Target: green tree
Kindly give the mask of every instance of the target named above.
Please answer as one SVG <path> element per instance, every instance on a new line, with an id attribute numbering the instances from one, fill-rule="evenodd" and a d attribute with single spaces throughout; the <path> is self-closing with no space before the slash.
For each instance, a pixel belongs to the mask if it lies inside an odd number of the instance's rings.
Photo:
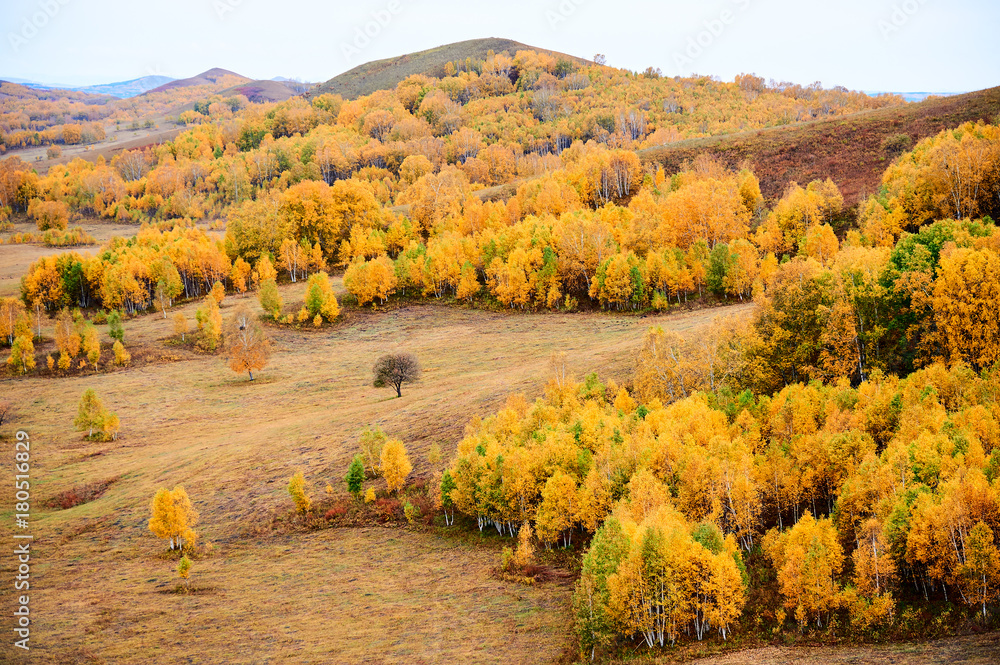
<path id="1" fill-rule="evenodd" d="M 124 330 L 121 315 L 117 310 L 112 310 L 108 317 L 108 323 L 109 329 L 108 333 L 111 338 L 120 342 L 124 343 Z"/>
<path id="2" fill-rule="evenodd" d="M 575 625 L 581 653 L 593 660 L 597 649 L 609 643 L 615 637 L 615 626 L 608 610 L 608 596 L 607 578 L 616 572 L 629 550 L 629 544 L 617 519 L 609 517 L 595 533 L 590 547 L 583 559 L 581 573 L 573 598 L 573 604 L 576 621 Z"/>
<path id="3" fill-rule="evenodd" d="M 279 319 L 283 306 L 282 299 L 278 291 L 276 283 L 274 279 L 269 279 L 262 282 L 259 291 L 259 301 L 263 310 L 274 319 Z"/>
<path id="4" fill-rule="evenodd" d="M 328 322 L 336 319 L 339 314 L 339 307 L 327 273 L 322 271 L 313 274 L 308 279 L 305 303 L 305 308 L 312 317 L 320 316 Z"/>
<path id="5" fill-rule="evenodd" d="M 454 516 L 455 504 L 451 494 L 456 488 L 456 484 L 449 470 L 445 470 L 443 474 L 440 487 L 442 507 L 445 519 L 446 525 L 452 525 L 454 522 Z"/>
<path id="6" fill-rule="evenodd" d="M 78 414 L 74 421 L 74 425 L 77 431 L 88 431 L 88 438 L 93 438 L 95 430 L 99 431 L 103 429 L 106 420 L 110 415 L 93 389 L 86 389 L 81 397 L 78 407 Z"/>
<path id="7" fill-rule="evenodd" d="M 360 497 L 365 477 L 364 460 L 362 454 L 357 454 L 353 459 L 348 469 L 345 479 L 349 492 L 354 495 L 356 499 Z"/>

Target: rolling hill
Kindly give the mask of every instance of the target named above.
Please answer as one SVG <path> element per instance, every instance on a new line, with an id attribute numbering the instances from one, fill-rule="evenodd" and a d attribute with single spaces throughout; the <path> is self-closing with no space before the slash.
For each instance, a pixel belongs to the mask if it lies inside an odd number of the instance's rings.
<path id="1" fill-rule="evenodd" d="M 778 198 L 790 181 L 804 184 L 814 179 L 830 177 L 839 187 L 848 203 L 856 203 L 879 188 L 882 174 L 893 158 L 922 139 L 967 121 L 996 121 L 1000 113 L 1000 87 L 946 97 L 931 97 L 919 103 L 861 112 L 846 116 L 748 132 L 687 140 L 640 151 L 642 161 L 662 163 L 668 173 L 680 170 L 682 164 L 703 153 L 710 153 L 734 168 L 748 162 L 760 180 L 762 192 L 770 200 Z"/>
<path id="2" fill-rule="evenodd" d="M 248 83 L 253 80 L 231 71 L 219 68 L 213 68 L 194 76 L 183 79 L 173 80 L 165 84 L 148 91 L 151 92 L 162 92 L 176 88 L 185 87 L 216 84 L 224 77 L 234 77 Z"/>
<path id="3" fill-rule="evenodd" d="M 444 76 L 444 68 L 447 62 L 463 61 L 469 58 L 482 61 L 490 51 L 497 53 L 505 51 L 512 56 L 519 50 L 532 50 L 581 64 L 589 62 L 584 59 L 557 52 L 526 45 L 512 40 L 497 38 L 485 38 L 454 43 L 423 51 L 363 64 L 318 85 L 310 91 L 309 96 L 329 93 L 338 94 L 347 99 L 353 99 L 381 90 L 394 88 L 401 81 L 414 74 L 421 74 L 439 78 Z"/>

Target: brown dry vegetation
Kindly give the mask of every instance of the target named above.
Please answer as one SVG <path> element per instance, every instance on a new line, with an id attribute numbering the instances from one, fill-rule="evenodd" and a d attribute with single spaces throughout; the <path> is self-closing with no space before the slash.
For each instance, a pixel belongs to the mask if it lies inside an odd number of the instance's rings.
<path id="1" fill-rule="evenodd" d="M 743 133 L 687 140 L 639 152 L 643 161 L 663 163 L 668 173 L 679 171 L 683 163 L 705 153 L 716 156 L 725 164 L 736 168 L 747 161 L 760 181 L 762 193 L 771 201 L 779 198 L 790 181 L 804 184 L 812 180 L 830 177 L 838 186 L 849 204 L 854 204 L 879 188 L 883 172 L 900 151 L 886 148 L 882 142 L 892 135 L 905 134 L 910 138 L 909 150 L 921 139 L 968 121 L 995 121 L 1000 113 L 1000 87 L 955 96 L 931 98 L 919 103 L 861 112 L 846 116 Z"/>
<path id="2" fill-rule="evenodd" d="M 572 370 L 625 379 L 630 352 L 653 321 L 684 332 L 698 329 L 722 309 L 645 319 L 589 315 L 508 315 L 423 304 L 388 312 L 348 311 L 342 324 L 317 330 L 268 327 L 277 344 L 271 364 L 252 384 L 229 371 L 221 357 L 198 354 L 172 343 L 172 322 L 156 314 L 126 322 L 126 345 L 140 356 L 167 358 L 112 372 L 60 378 L 5 379 L 0 385 L 19 415 L 12 426 L 29 431 L 32 440 L 34 558 L 37 654 L 47 662 L 186 662 L 193 653 L 203 662 L 407 662 L 548 662 L 573 649 L 569 612 L 570 583 L 558 580 L 533 589 L 492 579 L 497 551 L 477 545 L 479 536 L 444 538 L 433 532 L 375 528 L 253 536 L 256 527 L 291 509 L 285 487 L 294 470 L 302 469 L 319 497 L 327 481 L 340 490 L 361 427 L 374 422 L 406 441 L 418 476 L 431 471 L 426 453 L 438 441 L 447 460 L 470 417 L 495 411 L 512 392 L 539 393 L 550 352 L 567 350 Z M 176 594 L 176 563 L 146 528 L 149 501 L 157 488 L 183 484 L 202 516 L 197 530 L 210 551 L 194 561 L 190 594 Z M 382 351 L 398 349 L 414 352 L 424 364 L 424 379 L 395 400 L 391 391 L 370 388 L 371 363 Z M 124 423 L 118 442 L 85 442 L 71 425 L 83 389 L 92 387 Z M 44 508 L 41 502 L 93 481 L 117 477 L 99 498 L 64 510 Z M 303 284 L 282 287 L 287 304 L 302 298 Z M 12 506 L 11 489 L 0 490 L 3 506 Z M 232 296 L 224 302 L 223 315 L 243 298 Z M 193 320 L 194 302 L 180 308 Z"/>

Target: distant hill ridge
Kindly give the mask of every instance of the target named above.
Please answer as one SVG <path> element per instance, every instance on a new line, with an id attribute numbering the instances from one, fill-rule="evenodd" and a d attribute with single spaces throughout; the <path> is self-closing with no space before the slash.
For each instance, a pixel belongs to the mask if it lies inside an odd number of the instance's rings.
<path id="1" fill-rule="evenodd" d="M 224 77 L 228 76 L 240 79 L 244 82 L 249 83 L 252 79 L 222 68 L 212 68 L 195 76 L 183 79 L 173 80 L 165 84 L 148 91 L 149 92 L 161 92 L 180 87 L 185 87 L 216 84 Z"/>
<path id="2" fill-rule="evenodd" d="M 491 50 L 495 53 L 507 52 L 511 56 L 522 50 L 529 50 L 547 54 L 582 65 L 591 63 L 586 59 L 528 45 L 508 39 L 494 38 L 484 38 L 453 43 L 422 51 L 362 64 L 317 86 L 310 91 L 309 96 L 328 93 L 340 95 L 346 99 L 354 99 L 381 90 L 391 89 L 410 76 L 420 74 L 440 78 L 444 76 L 444 67 L 449 62 L 460 62 L 470 58 L 483 61 Z"/>

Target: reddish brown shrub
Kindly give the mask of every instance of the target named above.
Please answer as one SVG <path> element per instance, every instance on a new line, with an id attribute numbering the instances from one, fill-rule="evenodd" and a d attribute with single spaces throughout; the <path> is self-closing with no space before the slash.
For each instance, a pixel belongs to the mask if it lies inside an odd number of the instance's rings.
<path id="1" fill-rule="evenodd" d="M 398 499 L 390 497 L 384 497 L 376 500 L 374 504 L 374 509 L 379 520 L 384 521 L 390 521 L 403 518 L 403 515 L 401 503 Z"/>

